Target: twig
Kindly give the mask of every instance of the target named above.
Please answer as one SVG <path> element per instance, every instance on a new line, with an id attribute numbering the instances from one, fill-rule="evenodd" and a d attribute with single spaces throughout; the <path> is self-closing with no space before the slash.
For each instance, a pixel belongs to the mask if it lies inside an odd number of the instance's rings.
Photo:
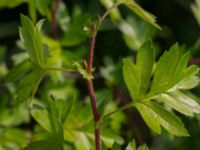
<path id="1" fill-rule="evenodd" d="M 102 121 L 109 117 L 115 113 L 119 111 L 122 111 L 131 107 L 133 107 L 133 103 L 129 103 L 131 104 L 126 104 L 126 105 L 115 110 L 103 116 Z"/>
<path id="2" fill-rule="evenodd" d="M 94 120 L 95 126 L 95 142 L 96 150 L 101 150 L 100 133 L 100 127 L 98 125 L 100 118 L 100 114 L 98 112 L 96 104 L 95 96 L 94 91 L 93 80 L 91 79 L 89 80 L 87 80 L 87 84 L 90 98 L 90 101 L 93 113 Z M 98 23 L 94 22 L 92 28 L 93 33 L 91 38 L 90 40 L 90 44 L 88 56 L 87 68 L 86 68 L 89 74 L 89 75 L 93 76 L 92 70 L 93 66 L 93 62 L 94 50 L 96 38 L 97 32 L 97 24 Z M 102 22 L 112 9 L 118 6 L 120 4 L 116 3 L 118 4 L 115 4 L 107 11 L 100 17 L 100 25 Z"/>
<path id="3" fill-rule="evenodd" d="M 95 98 L 94 93 L 93 81 L 91 80 L 87 80 L 87 84 L 89 92 L 91 106 L 92 106 L 93 115 L 94 119 L 95 127 L 95 140 L 96 150 L 100 150 L 101 149 L 100 138 L 100 129 L 101 128 L 97 127 L 97 124 L 100 118 L 100 116 L 97 109 L 96 102 Z M 93 31 L 94 31 L 92 36 L 90 40 L 90 45 L 88 57 L 88 65 L 87 70 L 90 75 L 92 75 L 93 59 L 94 52 L 94 48 L 96 37 L 97 32 L 96 29 L 96 24 L 94 24 L 93 27 Z"/>
<path id="4" fill-rule="evenodd" d="M 116 3 L 112 5 L 100 18 L 100 22 L 102 23 L 103 21 L 113 9 L 120 5 L 122 3 Z"/>

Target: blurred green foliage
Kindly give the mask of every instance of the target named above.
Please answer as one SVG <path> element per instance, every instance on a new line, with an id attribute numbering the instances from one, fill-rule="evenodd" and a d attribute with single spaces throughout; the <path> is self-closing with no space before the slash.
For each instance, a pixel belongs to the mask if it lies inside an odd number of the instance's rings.
<path id="1" fill-rule="evenodd" d="M 25 147 L 26 150 L 43 148 L 44 144 L 55 150 L 60 148 L 61 143 L 65 141 L 64 149 L 68 150 L 72 149 L 87 150 L 94 148 L 93 125 L 92 114 L 85 82 L 75 73 L 62 73 L 58 71 L 46 71 L 47 67 L 74 69 L 72 65 L 76 62 L 87 58 L 88 45 L 88 36 L 83 29 L 88 19 L 95 20 L 113 4 L 114 0 L 67 0 L 59 1 L 59 8 L 55 10 L 56 1 L 50 0 L 0 0 L 0 16 L 1 20 L 0 27 L 0 150 L 19 150 Z M 97 36 L 94 59 L 95 73 L 94 75 L 95 81 L 96 96 L 98 108 L 102 114 L 106 114 L 131 101 L 123 80 L 122 69 L 122 57 L 129 57 L 136 61 L 136 53 L 143 43 L 151 38 L 155 46 L 155 60 L 162 54 L 164 49 L 168 49 L 173 43 L 179 42 L 184 52 L 191 50 L 191 58 L 196 58 L 199 64 L 200 48 L 200 36 L 199 15 L 200 13 L 199 0 L 194 1 L 186 0 L 167 0 L 163 1 L 155 0 L 151 1 L 147 0 L 137 0 L 139 5 L 136 8 L 129 5 L 130 10 L 126 9 L 124 5 L 120 6 L 112 11 L 109 16 L 103 23 Z M 103 148 L 135 150 L 137 146 L 139 150 L 148 149 L 145 145 L 138 147 L 145 142 L 150 149 L 161 150 L 199 150 L 200 146 L 199 142 L 200 136 L 199 130 L 200 122 L 200 116 L 196 114 L 194 118 L 187 118 L 176 111 L 176 115 L 182 118 L 191 137 L 186 137 L 178 138 L 170 135 L 164 131 L 158 135 L 149 130 L 138 114 L 134 109 L 124 111 L 120 111 L 104 121 L 102 127 L 101 136 L 103 143 Z M 43 18 L 46 18 L 40 33 L 31 22 L 21 22 L 21 39 L 25 40 L 19 41 L 18 27 L 20 26 L 20 13 L 28 15 L 33 20 L 34 24 Z M 150 14 L 146 15 L 147 12 L 140 14 L 143 19 L 150 18 L 150 24 L 144 21 L 130 11 L 140 12 L 142 8 L 157 16 L 157 20 L 162 30 L 156 28 L 154 17 Z M 52 11 L 56 11 L 57 29 L 58 39 L 54 39 L 52 28 L 53 19 L 52 15 Z M 199 93 L 200 87 L 198 86 L 186 95 L 189 95 L 199 102 Z M 16 103 L 16 98 L 22 101 L 31 96 L 35 98 L 29 103 Z M 27 61 L 28 56 L 25 49 L 32 55 L 31 60 L 35 66 L 30 65 Z M 19 66 L 10 78 L 8 72 L 15 66 Z M 38 85 L 38 89 L 31 83 L 40 79 L 45 76 Z M 14 83 L 5 83 L 6 75 L 8 80 L 16 78 Z M 41 49 L 45 52 L 32 54 L 31 51 Z M 28 45 L 24 44 L 30 40 L 35 42 Z M 25 28 L 34 29 L 30 34 Z M 41 27 L 41 21 L 36 27 Z M 31 76 L 31 80 L 26 78 L 26 76 Z M 101 109 L 103 104 L 106 109 Z M 39 55 L 39 61 L 35 58 Z M 28 91 L 24 94 L 23 89 Z M 163 106 L 171 111 L 169 107 Z M 133 3 L 130 0 L 125 1 Z M 32 143 L 27 147 L 28 143 Z"/>

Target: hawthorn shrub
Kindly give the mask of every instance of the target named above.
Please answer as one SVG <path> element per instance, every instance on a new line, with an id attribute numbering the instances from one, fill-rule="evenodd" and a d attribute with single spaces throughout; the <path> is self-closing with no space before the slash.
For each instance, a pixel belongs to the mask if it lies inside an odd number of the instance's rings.
<path id="1" fill-rule="evenodd" d="M 2 87 L 6 91 L 2 93 L 0 104 L 0 150 L 20 149 L 29 150 L 88 150 L 92 149 L 101 150 L 111 149 L 116 150 L 124 149 L 129 150 L 149 150 L 148 146 L 142 141 L 139 124 L 129 125 L 132 117 L 137 116 L 140 120 L 141 129 L 147 130 L 149 135 L 155 136 L 188 137 L 190 134 L 182 121 L 183 116 L 198 118 L 200 111 L 199 98 L 191 90 L 199 85 L 199 65 L 189 64 L 190 52 L 177 43 L 162 53 L 159 53 L 159 49 L 153 40 L 157 33 L 162 32 L 162 28 L 156 23 L 156 17 L 142 8 L 139 4 L 132 0 L 99 0 L 106 9 L 102 15 L 94 17 L 76 7 L 69 13 L 65 3 L 60 0 L 51 1 L 29 0 L 8 1 L 0 0 L 0 7 L 14 8 L 23 3 L 28 5 L 29 16 L 20 13 L 19 39 L 16 43 L 17 52 L 12 54 L 11 60 L 13 64 L 11 69 L 2 61 L 0 70 L 4 83 Z M 103 56 L 97 56 L 99 49 L 95 47 L 98 42 L 98 35 L 108 28 L 120 31 L 125 48 L 133 51 L 120 57 L 117 62 L 103 51 Z M 124 18 L 119 9 L 132 12 L 128 19 Z M 4 59 L 6 47 L 1 46 L 1 60 Z M 192 5 L 192 9 L 197 19 L 196 11 L 199 3 Z M 112 40 L 112 34 L 108 43 L 114 46 L 119 43 Z M 42 15 L 44 19 L 38 20 Z M 109 14 L 111 20 L 107 19 Z M 104 65 L 101 67 L 103 59 Z M 148 143 L 149 147 L 153 145 Z"/>

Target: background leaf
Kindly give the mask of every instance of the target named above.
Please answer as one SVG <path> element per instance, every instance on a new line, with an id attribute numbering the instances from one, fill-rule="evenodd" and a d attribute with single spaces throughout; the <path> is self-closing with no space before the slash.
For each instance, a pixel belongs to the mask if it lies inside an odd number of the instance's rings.
<path id="1" fill-rule="evenodd" d="M 131 0 L 120 0 L 120 2 L 124 3 L 124 4 L 137 14 L 139 16 L 143 19 L 151 24 L 157 28 L 160 29 L 159 25 L 157 24 L 156 23 L 155 17 L 156 19 L 156 17 L 143 9 L 143 8 L 138 5 L 135 1 Z"/>
<path id="2" fill-rule="evenodd" d="M 20 32 L 20 36 L 21 40 L 25 47 L 29 55 L 31 60 L 33 63 L 38 65 L 42 67 L 44 66 L 44 59 L 42 47 L 41 36 L 39 32 L 39 30 L 37 26 L 34 26 L 33 22 L 27 17 L 23 15 L 21 15 L 21 20 L 22 28 L 21 26 L 19 30 Z"/>

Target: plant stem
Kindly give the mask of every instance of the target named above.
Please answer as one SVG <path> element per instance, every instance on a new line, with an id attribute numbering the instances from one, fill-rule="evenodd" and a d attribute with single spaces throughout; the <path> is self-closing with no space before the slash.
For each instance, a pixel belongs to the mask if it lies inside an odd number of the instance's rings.
<path id="1" fill-rule="evenodd" d="M 113 114 L 119 111 L 122 111 L 131 107 L 133 107 L 134 103 L 130 102 L 132 103 L 126 104 L 126 105 L 115 110 L 103 116 L 101 120 L 102 121 L 107 118 L 111 116 Z"/>
<path id="2" fill-rule="evenodd" d="M 70 69 L 60 68 L 54 67 L 50 67 L 46 69 L 56 71 L 69 72 L 76 72 L 76 70 Z"/>
<path id="3" fill-rule="evenodd" d="M 52 18 L 51 27 L 54 39 L 58 39 L 57 24 L 58 24 L 57 21 L 56 14 L 58 10 L 60 2 L 62 1 L 60 0 L 55 0 L 55 3 L 52 10 L 51 16 Z"/>
<path id="4" fill-rule="evenodd" d="M 112 10 L 121 4 L 122 3 L 116 3 L 112 5 L 100 18 L 100 22 L 102 23 L 103 21 Z"/>
<path id="5" fill-rule="evenodd" d="M 94 32 L 90 40 L 90 45 L 88 57 L 88 66 L 87 70 L 89 74 L 92 74 L 93 61 L 94 49 L 96 37 L 97 32 L 96 29 L 96 24 L 93 24 L 93 28 Z"/>
<path id="6" fill-rule="evenodd" d="M 94 92 L 93 81 L 91 80 L 86 81 L 88 82 L 88 87 L 90 99 L 90 101 L 92 108 L 94 120 L 95 126 L 95 140 L 96 150 L 100 150 L 101 149 L 100 138 L 100 129 L 101 128 L 97 127 L 97 124 L 100 118 L 100 116 L 98 112 L 95 99 Z"/>
<path id="7" fill-rule="evenodd" d="M 91 106 L 92 106 L 93 115 L 94 119 L 95 127 L 95 140 L 96 150 L 100 150 L 101 149 L 100 138 L 100 129 L 101 128 L 97 127 L 97 124 L 100 118 L 100 116 L 97 109 L 95 97 L 94 93 L 93 80 L 87 80 L 87 84 L 89 92 Z M 90 40 L 90 45 L 88 57 L 88 65 L 87 70 L 90 75 L 92 75 L 93 60 L 94 50 L 95 43 L 96 37 L 96 32 L 97 34 L 96 28 L 96 24 L 93 24 L 93 30 L 94 32 Z"/>
<path id="8" fill-rule="evenodd" d="M 92 106 L 93 115 L 95 126 L 95 142 L 96 150 L 101 150 L 100 133 L 100 126 L 98 124 L 100 120 L 100 114 L 98 112 L 95 98 L 94 91 L 93 80 L 91 79 L 89 80 L 87 80 L 87 84 L 90 98 L 91 108 Z M 96 38 L 97 32 L 97 24 L 95 21 L 93 24 L 93 32 L 92 36 L 90 40 L 90 44 L 88 56 L 87 68 L 86 68 L 89 74 L 89 75 L 93 76 L 92 72 L 93 64 L 94 49 L 95 45 Z M 100 24 L 101 24 L 103 20 L 104 20 L 111 10 L 119 5 L 119 3 L 116 3 L 107 11 L 100 17 Z"/>

